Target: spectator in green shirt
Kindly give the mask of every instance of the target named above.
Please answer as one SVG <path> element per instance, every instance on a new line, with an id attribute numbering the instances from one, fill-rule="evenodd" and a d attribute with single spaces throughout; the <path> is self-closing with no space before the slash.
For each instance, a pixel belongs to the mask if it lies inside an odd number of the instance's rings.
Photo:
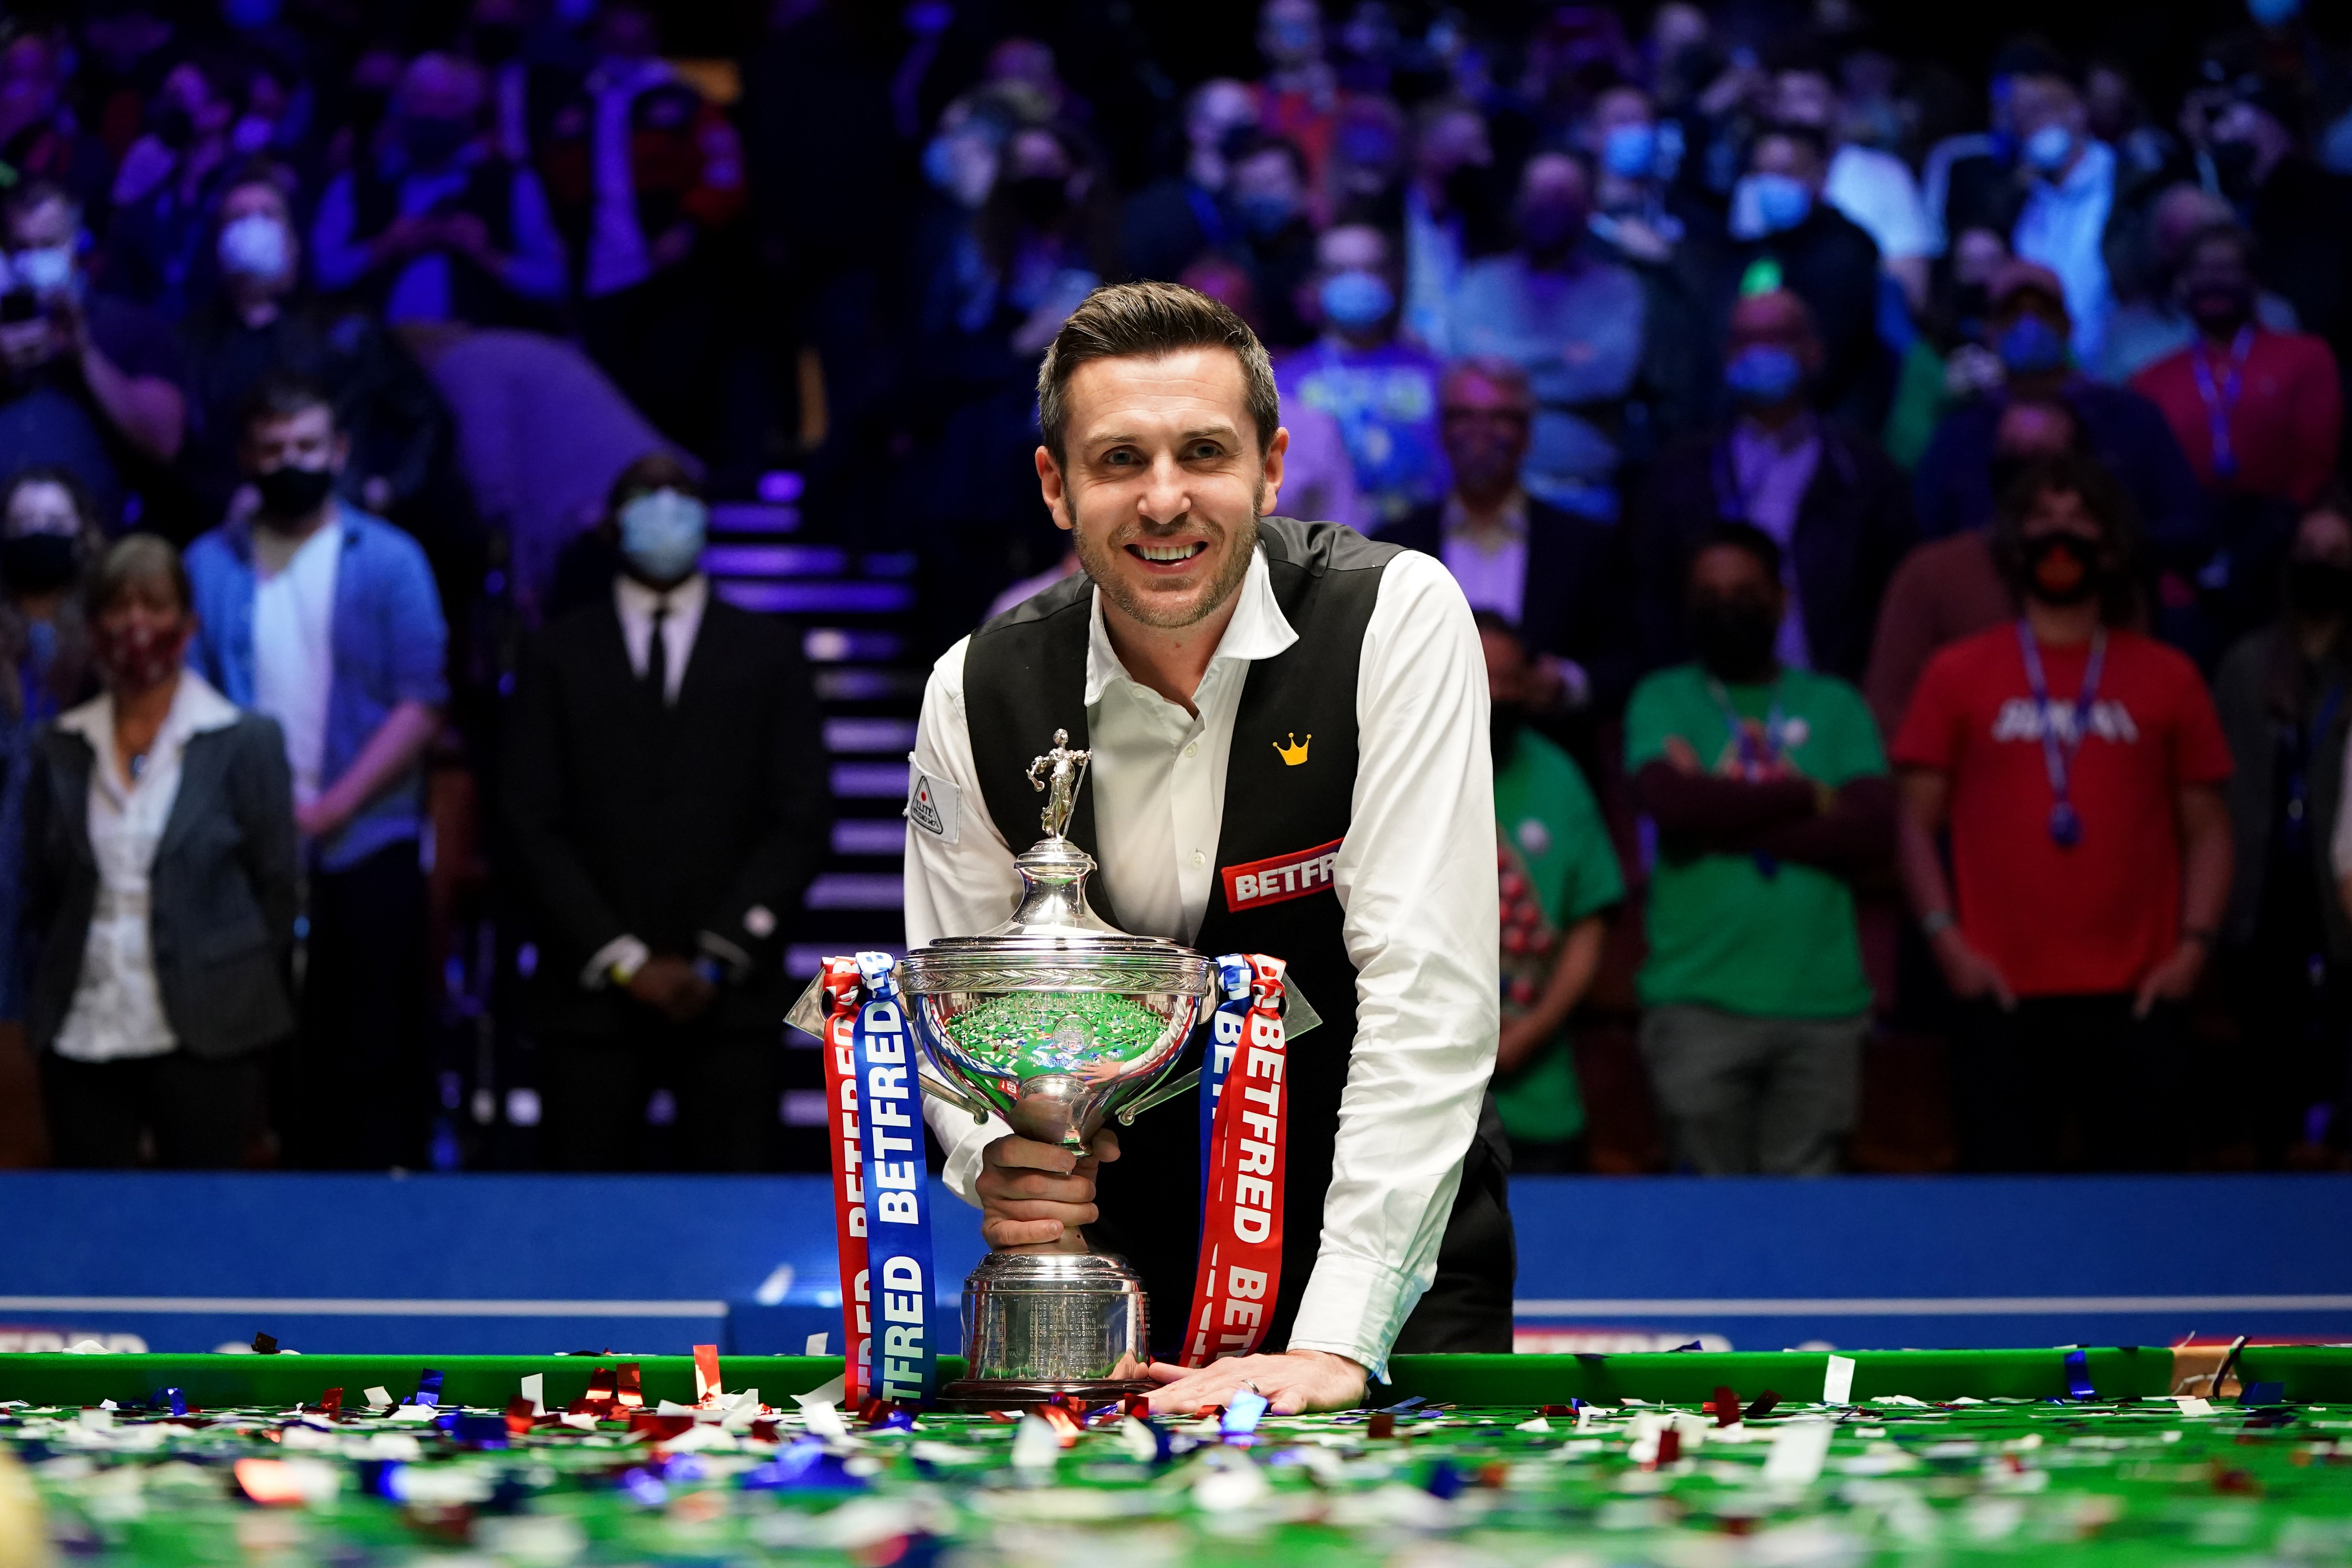
<path id="1" fill-rule="evenodd" d="M 1698 662 L 1656 672 L 1636 687 L 1627 713 L 1627 766 L 1636 800 L 1658 835 L 1648 903 L 1649 955 L 1638 982 L 1645 1011 L 1640 1040 L 1677 1166 L 1706 1174 L 1819 1175 L 1837 1170 L 1857 1105 L 1860 1057 L 1873 997 L 1860 960 L 1851 881 L 1891 861 L 1895 803 L 1879 736 L 1862 694 L 1844 681 L 1780 664 L 1774 651 L 1785 599 L 1780 546 L 1752 525 L 1724 523 L 1702 537 L 1686 570 L 1686 611 Z"/>
<path id="2" fill-rule="evenodd" d="M 1477 613 L 1490 689 L 1502 920 L 1503 1021 L 1494 1081 L 1497 1103 L 1517 1173 L 1582 1169 L 1585 1116 L 1565 1021 L 1589 989 L 1600 967 L 1604 934 L 1603 912 L 1623 900 L 1624 888 L 1617 857 L 1591 791 L 1577 766 L 1556 744 L 1525 726 L 1531 695 L 1532 661 L 1518 631 L 1496 612 Z"/>

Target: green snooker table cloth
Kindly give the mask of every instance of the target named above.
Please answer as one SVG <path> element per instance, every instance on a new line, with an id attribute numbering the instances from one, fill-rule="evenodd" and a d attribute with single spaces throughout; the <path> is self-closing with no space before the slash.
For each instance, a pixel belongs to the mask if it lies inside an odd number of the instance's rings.
<path id="1" fill-rule="evenodd" d="M 1296 1417 L 1235 1406 L 1169 1417 L 1048 1407 L 977 1415 L 840 1406 L 838 1358 L 677 1356 L 0 1355 L 0 1568 L 68 1564 L 754 1564 L 1382 1563 L 1407 1568 L 1790 1568 L 1801 1564 L 2024 1563 L 2352 1564 L 2352 1348 L 2249 1345 L 2224 1372 L 2220 1354 L 2164 1349 L 1398 1357 L 1363 1409 Z"/>

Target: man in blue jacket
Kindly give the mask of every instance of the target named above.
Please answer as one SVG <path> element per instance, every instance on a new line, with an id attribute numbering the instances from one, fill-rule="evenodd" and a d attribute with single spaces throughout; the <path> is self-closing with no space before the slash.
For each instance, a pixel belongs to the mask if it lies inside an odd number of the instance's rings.
<path id="1" fill-rule="evenodd" d="M 199 537 L 185 556 L 200 622 L 190 662 L 235 704 L 275 717 L 284 730 L 309 873 L 307 945 L 292 1123 L 284 1128 L 295 1163 L 374 1167 L 418 1163 L 425 1098 L 421 1036 L 425 885 L 419 853 L 425 808 L 422 758 L 438 729 L 445 700 L 446 629 L 425 555 L 410 537 L 334 494 L 350 446 L 324 388 L 304 377 L 267 377 L 247 404 L 241 457 L 259 505 Z"/>

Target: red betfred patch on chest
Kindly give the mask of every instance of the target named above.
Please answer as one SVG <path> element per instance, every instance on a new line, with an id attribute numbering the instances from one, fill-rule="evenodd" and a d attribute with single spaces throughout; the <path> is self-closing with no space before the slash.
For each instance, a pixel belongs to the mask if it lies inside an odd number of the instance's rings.
<path id="1" fill-rule="evenodd" d="M 1337 855 L 1345 840 L 1336 840 L 1319 846 L 1221 869 L 1228 911 L 1235 914 L 1320 893 L 1331 887 Z"/>

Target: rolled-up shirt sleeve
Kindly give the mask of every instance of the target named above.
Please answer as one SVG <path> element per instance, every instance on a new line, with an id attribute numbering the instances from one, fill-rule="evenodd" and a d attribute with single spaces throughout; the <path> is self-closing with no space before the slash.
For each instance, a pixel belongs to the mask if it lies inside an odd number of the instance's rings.
<path id="1" fill-rule="evenodd" d="M 1499 919 L 1487 696 L 1482 646 L 1465 597 L 1435 559 L 1409 551 L 1387 567 L 1365 640 L 1358 685 L 1359 762 L 1349 829 L 1334 871 L 1349 955 L 1358 970 L 1357 1028 L 1340 1113 L 1319 1253 L 1290 1334 L 1289 1348 L 1332 1351 L 1382 1372 L 1396 1335 L 1430 1283 L 1493 1067 L 1499 1027 Z"/>
<path id="2" fill-rule="evenodd" d="M 988 815 L 977 781 L 963 702 L 963 670 L 968 637 L 938 660 L 927 684 L 910 768 L 910 796 L 917 773 L 934 781 L 933 806 L 938 831 L 909 817 L 904 877 L 904 907 L 908 948 L 919 948 L 943 936 L 973 934 L 995 926 L 1010 914 L 1021 886 L 1009 847 Z M 977 1124 L 969 1113 L 927 1095 L 925 1113 L 943 1155 L 943 1180 L 961 1199 L 977 1207 L 976 1180 L 983 1148 L 1011 1130 L 999 1117 Z"/>

